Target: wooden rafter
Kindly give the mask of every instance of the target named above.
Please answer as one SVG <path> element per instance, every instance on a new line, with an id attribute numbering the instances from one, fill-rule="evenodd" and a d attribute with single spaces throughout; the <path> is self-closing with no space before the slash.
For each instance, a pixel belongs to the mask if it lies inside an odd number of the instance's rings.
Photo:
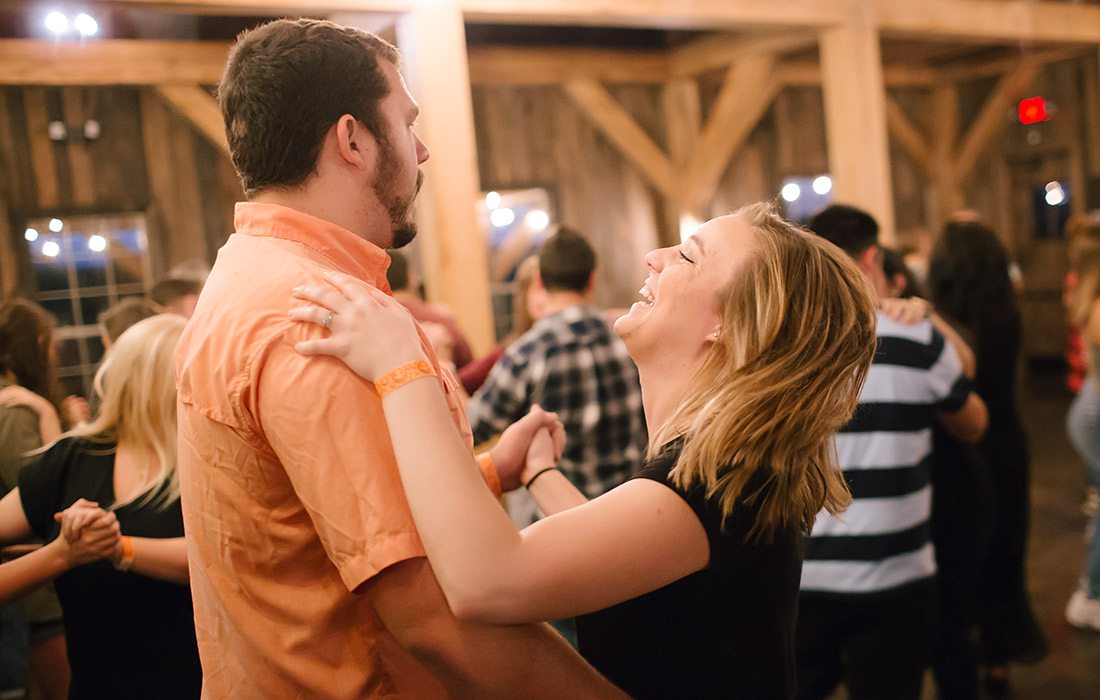
<path id="1" fill-rule="evenodd" d="M 1060 43 L 1100 43 L 1100 7 L 1040 0 L 870 0 L 856 4 L 849 0 L 695 0 L 689 3 L 679 0 L 501 0 L 436 0 L 437 5 L 459 8 L 469 22 L 626 26 L 678 29 L 793 28 L 825 28 L 844 24 L 852 18 L 853 11 L 867 4 L 872 23 L 885 34 L 917 35 L 980 42 L 1003 40 Z M 423 0 L 103 0 L 98 4 L 150 8 L 180 13 L 285 15 L 290 14 L 329 14 L 342 11 L 396 14 L 412 11 Z"/>
<path id="2" fill-rule="evenodd" d="M 1021 55 L 1013 56 L 992 60 L 952 64 L 944 66 L 940 66 L 935 69 L 940 79 L 952 82 L 959 82 L 1002 75 L 1017 68 L 1023 60 L 1038 66 L 1082 57 L 1088 53 L 1090 49 L 1077 47 L 1062 47 L 1045 50 L 1030 50 Z"/>
<path id="3" fill-rule="evenodd" d="M 621 83 L 662 83 L 670 76 L 670 58 L 665 52 L 578 48 L 471 47 L 468 51 L 471 83 L 476 84 L 529 84 L 536 85 L 559 84 L 573 80 L 586 79 L 608 84 Z"/>
<path id="4" fill-rule="evenodd" d="M 1038 66 L 1028 63 L 1005 75 L 999 80 L 992 93 L 983 105 L 978 115 L 960 142 L 955 160 L 953 176 L 958 184 L 962 184 L 968 178 L 981 155 L 993 138 L 1005 125 L 1005 113 L 1011 106 L 1034 81 L 1039 71 Z"/>
<path id="5" fill-rule="evenodd" d="M 776 66 L 776 79 L 785 86 L 800 86 L 809 87 L 820 86 L 822 82 L 822 71 L 818 61 L 803 60 L 799 61 L 784 61 Z M 930 87 L 937 81 L 937 74 L 931 67 L 923 66 L 885 65 L 883 69 L 883 78 L 886 85 L 892 87 Z"/>
<path id="6" fill-rule="evenodd" d="M 228 157 L 230 153 L 224 129 L 224 122 L 219 107 L 211 94 L 199 86 L 177 85 L 156 85 L 154 91 L 182 116 L 208 141 Z"/>
<path id="7" fill-rule="evenodd" d="M 769 107 L 779 89 L 779 84 L 773 77 L 775 58 L 769 55 L 759 55 L 741 61 L 729 68 L 722 87 L 708 117 L 687 167 L 683 174 L 685 203 L 690 211 L 700 210 L 713 195 L 718 183 L 732 156 L 743 144 Z"/>
<path id="8" fill-rule="evenodd" d="M 14 85 L 145 85 L 173 83 L 196 84 L 217 84 L 225 67 L 229 45 L 222 42 L 132 40 L 106 40 L 83 42 L 59 42 L 29 39 L 2 39 L 0 43 L 0 83 Z"/>
<path id="9" fill-rule="evenodd" d="M 874 0 L 874 6 L 879 27 L 884 35 L 897 34 L 980 42 L 999 41 L 1019 41 L 1086 44 L 1100 42 L 1100 7 L 1069 3 L 1026 0 L 899 0 Z"/>
<path id="10" fill-rule="evenodd" d="M 667 196 L 673 196 L 676 192 L 672 167 L 668 157 L 661 149 L 602 85 L 593 80 L 575 80 L 564 84 L 566 93 L 588 119 L 617 147 L 624 157 L 633 163 L 653 186 Z"/>
<path id="11" fill-rule="evenodd" d="M 885 100 L 888 131 L 894 138 L 913 159 L 929 179 L 935 177 L 936 170 L 935 163 L 931 148 L 926 139 L 907 117 L 896 101 L 887 94 Z"/>
<path id="12" fill-rule="evenodd" d="M 777 54 L 813 47 L 817 42 L 816 32 L 794 32 L 750 37 L 722 34 L 704 37 L 672 51 L 670 69 L 674 77 L 693 77 L 713 70 L 726 69 L 731 65 L 746 58 L 762 54 Z"/>

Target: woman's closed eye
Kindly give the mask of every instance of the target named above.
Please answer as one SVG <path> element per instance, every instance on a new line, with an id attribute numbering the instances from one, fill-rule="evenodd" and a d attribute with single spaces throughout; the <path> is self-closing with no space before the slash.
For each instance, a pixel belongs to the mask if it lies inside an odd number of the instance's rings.
<path id="1" fill-rule="evenodd" d="M 685 261 L 691 264 L 695 264 L 695 260 L 689 257 L 681 250 L 679 253 L 680 258 L 681 258 Z"/>

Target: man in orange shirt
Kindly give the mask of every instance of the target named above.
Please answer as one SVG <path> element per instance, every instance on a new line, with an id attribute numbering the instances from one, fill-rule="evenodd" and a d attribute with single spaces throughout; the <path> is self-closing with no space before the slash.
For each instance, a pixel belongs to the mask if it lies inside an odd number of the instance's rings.
<path id="1" fill-rule="evenodd" d="M 502 627 L 459 621 L 452 615 L 427 562 L 404 497 L 380 403 L 374 388 L 334 359 L 305 358 L 294 351 L 295 342 L 325 333 L 315 325 L 292 323 L 287 313 L 292 289 L 337 269 L 386 290 L 387 247 L 402 247 L 416 234 L 411 210 L 428 150 L 412 130 L 418 110 L 398 71 L 396 49 L 373 35 L 320 20 L 279 20 L 242 35 L 233 50 L 218 93 L 231 151 L 248 200 L 236 206 L 235 233 L 221 250 L 181 344 L 178 357 L 180 481 L 206 698 L 324 697 L 329 698 L 606 696 L 617 692 L 545 625 Z M 534 431 L 546 422 L 536 416 L 516 424 L 491 455 L 505 473 L 523 457 Z M 449 377 L 443 380 L 458 428 L 470 435 Z"/>

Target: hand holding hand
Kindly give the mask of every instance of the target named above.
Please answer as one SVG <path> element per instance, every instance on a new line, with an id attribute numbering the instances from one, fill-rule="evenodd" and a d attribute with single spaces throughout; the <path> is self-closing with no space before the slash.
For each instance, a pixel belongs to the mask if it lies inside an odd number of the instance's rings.
<path id="1" fill-rule="evenodd" d="M 75 395 L 70 395 L 61 400 L 61 416 L 65 424 L 71 427 L 86 423 L 90 418 L 90 409 L 87 401 L 83 397 Z"/>
<path id="2" fill-rule="evenodd" d="M 55 520 L 61 523 L 61 535 L 51 544 L 60 548 L 69 568 L 105 558 L 114 558 L 121 547 L 121 533 L 115 514 L 97 507 L 94 503 L 81 499 L 64 511 L 55 515 Z"/>
<path id="3" fill-rule="evenodd" d="M 565 437 L 564 429 L 556 414 L 547 412 L 536 404 L 530 410 L 528 414 L 508 427 L 502 434 L 499 441 L 490 451 L 498 472 L 503 490 L 508 491 L 519 487 L 522 483 L 520 475 L 526 463 L 530 447 L 535 436 L 540 430 L 546 431 L 550 439 L 554 463 L 558 460 L 564 447 Z"/>
<path id="4" fill-rule="evenodd" d="M 520 474 L 520 480 L 522 484 L 526 484 L 537 474 L 541 471 L 557 464 L 560 458 L 560 452 L 556 450 L 555 440 L 551 432 L 547 429 L 540 429 L 532 439 L 526 458 L 524 467 Z"/>
<path id="5" fill-rule="evenodd" d="M 329 338 L 297 342 L 294 349 L 305 355 L 329 355 L 338 358 L 363 378 L 373 381 L 395 367 L 425 357 L 413 318 L 400 303 L 377 289 L 347 275 L 332 272 L 324 274 L 327 284 L 302 285 L 294 290 L 294 297 L 312 304 L 291 309 L 290 316 L 296 320 L 320 325 L 329 331 Z"/>

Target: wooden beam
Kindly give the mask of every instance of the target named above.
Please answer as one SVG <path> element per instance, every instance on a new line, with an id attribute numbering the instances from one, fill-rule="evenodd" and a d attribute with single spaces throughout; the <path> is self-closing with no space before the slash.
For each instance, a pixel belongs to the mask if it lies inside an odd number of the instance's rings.
<path id="1" fill-rule="evenodd" d="M 495 339 L 489 287 L 488 241 L 476 218 L 475 204 L 480 192 L 478 165 L 463 18 L 458 8 L 418 6 L 398 20 L 397 35 L 410 88 L 421 107 L 418 130 L 433 156 L 424 164 L 425 184 L 417 205 L 422 241 L 421 250 L 429 299 L 450 305 L 477 355 L 489 351 Z"/>
<path id="2" fill-rule="evenodd" d="M 936 169 L 931 149 L 927 141 L 917 128 L 910 121 L 896 101 L 887 94 L 885 100 L 887 123 L 889 133 L 916 163 L 929 179 L 934 178 Z"/>
<path id="3" fill-rule="evenodd" d="M 959 185 L 963 185 L 971 174 L 978 160 L 993 138 L 999 133 L 1006 123 L 1006 112 L 1019 97 L 1031 86 L 1039 72 L 1039 67 L 1029 64 L 1025 64 L 1000 79 L 991 94 L 983 105 L 976 118 L 961 141 L 955 161 L 954 175 Z"/>
<path id="4" fill-rule="evenodd" d="M 689 211 L 701 211 L 714 196 L 718 183 L 732 156 L 743 144 L 767 110 L 779 89 L 779 85 L 772 75 L 775 63 L 774 56 L 760 55 L 742 61 L 730 67 L 685 172 L 682 173 L 685 202 Z"/>
<path id="5" fill-rule="evenodd" d="M 880 29 L 884 35 L 900 34 L 921 36 L 927 38 L 948 38 L 981 42 L 996 41 L 1090 44 L 1100 42 L 1100 6 L 1096 6 L 1037 0 L 907 0 L 875 0 L 874 4 Z"/>
<path id="6" fill-rule="evenodd" d="M 627 160 L 633 163 L 653 186 L 667 196 L 673 196 L 676 191 L 672 167 L 668 157 L 605 88 L 592 80 L 575 80 L 564 85 L 566 93 L 583 114 L 620 152 Z"/>
<path id="7" fill-rule="evenodd" d="M 215 84 L 219 82 L 226 63 L 229 45 L 221 42 L 130 40 L 105 40 L 82 42 L 54 41 L 27 39 L 2 39 L 0 43 L 0 84 L 25 85 L 141 85 L 174 83 L 195 84 Z"/>
<path id="8" fill-rule="evenodd" d="M 702 107 L 698 82 L 688 78 L 672 80 L 662 88 L 661 98 L 670 160 L 675 172 L 686 172 L 688 162 L 695 150 L 702 128 Z M 690 212 L 681 191 L 675 196 L 666 198 L 661 225 L 658 230 L 658 244 L 662 247 L 680 244 L 686 220 L 689 216 L 694 220 L 702 220 L 703 212 Z"/>
<path id="9" fill-rule="evenodd" d="M 878 32 L 865 16 L 848 25 L 823 31 L 821 39 L 821 59 L 828 156 L 836 201 L 858 206 L 873 215 L 879 223 L 882 243 L 891 246 L 896 240 L 895 223 L 888 142 L 884 84 Z"/>
<path id="10" fill-rule="evenodd" d="M 1100 177 L 1100 50 L 1094 51 L 1096 60 L 1084 62 L 1082 79 L 1084 84 L 1084 108 L 1082 112 L 1083 117 L 1086 147 L 1086 157 L 1087 171 L 1091 177 Z M 1092 207 L 1100 206 L 1100 202 L 1089 202 Z"/>
<path id="11" fill-rule="evenodd" d="M 936 172 L 934 179 L 932 210 L 928 218 L 932 225 L 939 226 L 946 223 L 951 214 L 965 206 L 965 198 L 955 172 L 956 149 L 960 139 L 960 128 L 959 88 L 956 83 L 943 83 L 936 86 L 932 93 L 932 108 L 937 117 L 933 122 L 932 145 Z"/>
<path id="12" fill-rule="evenodd" d="M 884 82 L 888 87 L 907 88 L 930 88 L 936 81 L 938 76 L 935 70 L 926 66 L 896 65 L 887 65 L 882 68 Z M 822 73 L 819 61 L 785 61 L 776 66 L 776 78 L 784 86 L 813 87 L 822 85 Z"/>
<path id="13" fill-rule="evenodd" d="M 67 143 L 67 151 L 71 175 L 73 203 L 79 206 L 89 206 L 95 203 L 94 179 L 94 170 L 90 151 L 94 142 L 89 142 L 82 139 L 69 139 Z M 81 88 L 70 86 L 61 89 L 62 108 L 65 122 L 70 129 L 82 127 L 85 121 L 84 102 Z"/>
<path id="14" fill-rule="evenodd" d="M 60 194 L 54 144 L 48 137 L 48 126 L 49 120 L 47 103 L 46 88 L 36 87 L 24 90 L 24 107 L 26 111 L 26 123 L 33 168 L 33 175 L 37 189 L 37 204 L 40 209 L 51 209 L 60 205 Z"/>
<path id="15" fill-rule="evenodd" d="M 714 70 L 725 69 L 737 62 L 759 54 L 779 54 L 811 47 L 817 44 L 817 38 L 814 32 L 789 32 L 784 34 L 747 37 L 742 35 L 722 34 L 703 37 L 671 52 L 671 71 L 674 77 L 692 77 Z"/>
<path id="16" fill-rule="evenodd" d="M 538 48 L 493 46 L 470 48 L 468 53 L 471 83 L 478 85 L 511 84 L 547 85 L 564 83 L 573 80 L 590 79 L 604 84 L 625 83 L 662 83 L 668 79 L 670 72 L 670 60 L 666 52 L 581 48 Z"/>
<path id="17" fill-rule="evenodd" d="M 227 157 L 230 153 L 226 137 L 223 117 L 214 97 L 204 89 L 196 85 L 157 85 L 154 89 L 158 95 L 181 115 L 212 145 Z"/>
<path id="18" fill-rule="evenodd" d="M 1082 57 L 1089 53 L 1089 49 L 1077 47 L 1061 47 L 1055 49 L 1022 51 L 1020 55 L 989 61 L 958 63 L 938 66 L 934 69 L 940 80 L 959 82 L 1002 75 L 1015 69 L 1024 61 L 1039 66 Z"/>
<path id="19" fill-rule="evenodd" d="M 711 30 L 736 27 L 809 28 L 828 26 L 843 22 L 849 13 L 849 0 L 715 0 L 694 0 L 687 2 L 670 0 L 547 0 L 459 0 L 467 20 L 474 21 L 575 25 L 624 26 Z"/>

